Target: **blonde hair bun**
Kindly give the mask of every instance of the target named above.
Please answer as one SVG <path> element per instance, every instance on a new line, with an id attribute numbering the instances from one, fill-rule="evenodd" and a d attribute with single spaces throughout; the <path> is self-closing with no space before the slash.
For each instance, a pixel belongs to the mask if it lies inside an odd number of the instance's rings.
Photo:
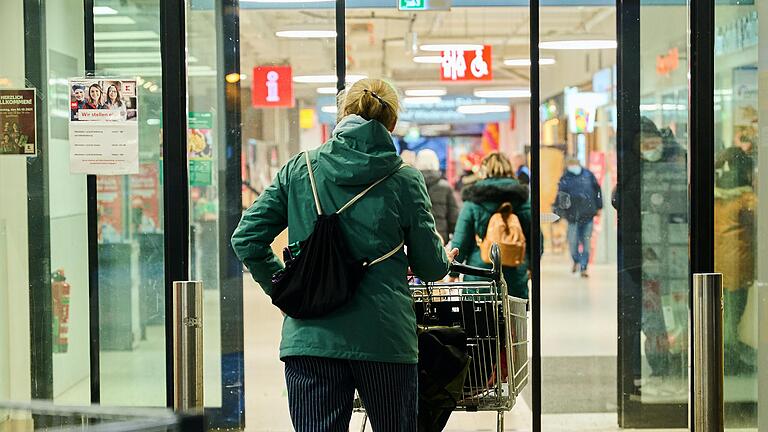
<path id="1" fill-rule="evenodd" d="M 341 118 L 351 115 L 358 115 L 367 120 L 377 120 L 390 130 L 394 129 L 396 124 L 400 108 L 399 99 L 396 91 L 392 85 L 380 79 L 366 78 L 354 83 L 350 88 L 346 90 L 340 103 L 339 116 Z"/>

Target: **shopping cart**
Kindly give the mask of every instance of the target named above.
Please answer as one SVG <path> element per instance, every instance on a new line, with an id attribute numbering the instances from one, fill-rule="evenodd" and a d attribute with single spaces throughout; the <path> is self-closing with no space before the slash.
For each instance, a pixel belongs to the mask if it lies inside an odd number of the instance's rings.
<path id="1" fill-rule="evenodd" d="M 486 278 L 488 281 L 423 284 L 411 284 L 411 291 L 415 304 L 418 323 L 422 329 L 430 327 L 460 327 L 466 335 L 467 353 L 470 357 L 470 364 L 461 395 L 454 410 L 472 412 L 497 412 L 497 431 L 504 431 L 504 413 L 510 411 L 528 381 L 527 324 L 527 300 L 516 298 L 509 295 L 501 270 L 499 249 L 495 244 L 490 252 L 494 267 L 490 270 L 458 264 L 451 264 L 451 272 Z M 360 397 L 355 397 L 355 411 L 366 413 Z M 361 431 L 366 430 L 368 416 L 364 416 Z"/>

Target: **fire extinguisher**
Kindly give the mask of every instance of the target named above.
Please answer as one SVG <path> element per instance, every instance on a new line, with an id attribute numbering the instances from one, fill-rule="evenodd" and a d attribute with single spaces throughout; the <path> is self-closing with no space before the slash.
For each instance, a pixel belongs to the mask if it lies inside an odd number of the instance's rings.
<path id="1" fill-rule="evenodd" d="M 51 279 L 53 310 L 53 352 L 58 353 L 66 353 L 68 349 L 68 329 L 70 296 L 70 285 L 67 281 L 63 269 L 58 269 L 52 274 Z"/>

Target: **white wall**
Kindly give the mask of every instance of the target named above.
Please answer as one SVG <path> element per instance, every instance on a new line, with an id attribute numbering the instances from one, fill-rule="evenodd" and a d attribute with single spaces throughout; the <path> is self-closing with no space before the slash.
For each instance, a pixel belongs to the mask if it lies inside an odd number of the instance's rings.
<path id="1" fill-rule="evenodd" d="M 59 400 L 63 395 L 67 403 L 89 403 L 88 385 L 89 373 L 89 334 L 87 206 L 86 175 L 72 175 L 69 171 L 69 144 L 67 140 L 50 139 L 48 147 L 50 226 L 51 240 L 51 269 L 63 268 L 71 288 L 69 323 L 69 345 L 67 353 L 53 353 L 54 400 Z M 82 27 L 83 13 L 83 2 L 79 0 L 59 0 L 46 2 L 46 26 L 48 51 L 54 50 L 77 60 L 79 73 L 84 74 L 84 44 Z M 64 394 L 77 385 L 77 392 Z M 48 94 L 47 100 L 54 100 L 54 94 Z M 63 87 L 54 87 L 59 91 L 63 91 Z"/>
<path id="2" fill-rule="evenodd" d="M 17 156 L 0 156 L 0 231 L 0 306 L 0 399 L 25 400 L 30 398 L 29 293 L 27 231 L 26 158 Z M 0 81 L 7 83 L 7 87 L 18 88 L 24 86 L 24 36 L 22 0 L 5 0 L 0 3 L 0 14 L 3 18 L 3 24 L 0 28 Z"/>

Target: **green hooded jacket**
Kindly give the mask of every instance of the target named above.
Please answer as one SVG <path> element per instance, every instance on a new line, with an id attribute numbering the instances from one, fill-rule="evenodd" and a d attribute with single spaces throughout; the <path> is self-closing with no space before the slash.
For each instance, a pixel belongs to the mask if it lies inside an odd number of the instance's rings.
<path id="1" fill-rule="evenodd" d="M 389 131 L 380 122 L 353 115 L 341 120 L 329 141 L 309 153 L 317 184 L 320 203 L 324 213 L 334 212 L 375 181 L 394 173 L 341 215 L 341 225 L 350 249 L 357 259 L 375 259 L 388 253 L 404 240 L 408 255 L 402 249 L 393 256 L 369 269 L 352 300 L 341 308 L 320 319 L 302 320 L 285 317 L 279 357 L 301 356 L 416 364 L 418 354 L 415 313 L 407 281 L 408 267 L 422 280 L 437 281 L 447 274 L 449 263 L 436 232 L 426 187 L 420 171 L 408 166 L 401 169 L 402 161 L 397 154 Z M 273 253 L 270 245 L 278 234 L 289 227 L 289 244 L 306 239 L 313 230 L 317 215 L 304 154 L 299 154 L 282 167 L 273 182 L 244 214 L 232 238 L 233 249 L 266 293 L 271 294 L 271 276 L 284 265 Z"/>
<path id="2" fill-rule="evenodd" d="M 469 265 L 480 267 L 491 268 L 481 258 L 480 249 L 477 244 L 476 236 L 484 238 L 490 218 L 502 204 L 508 202 L 512 204 L 514 212 L 519 218 L 526 240 L 526 262 L 516 267 L 504 267 L 503 271 L 510 295 L 524 299 L 528 299 L 528 269 L 531 256 L 531 240 L 530 236 L 531 212 L 528 187 L 511 178 L 489 178 L 478 182 L 466 187 L 462 190 L 462 197 L 464 204 L 458 218 L 452 242 L 453 246 L 459 249 L 458 262 L 465 262 Z M 465 280 L 478 280 L 465 275 Z"/>

